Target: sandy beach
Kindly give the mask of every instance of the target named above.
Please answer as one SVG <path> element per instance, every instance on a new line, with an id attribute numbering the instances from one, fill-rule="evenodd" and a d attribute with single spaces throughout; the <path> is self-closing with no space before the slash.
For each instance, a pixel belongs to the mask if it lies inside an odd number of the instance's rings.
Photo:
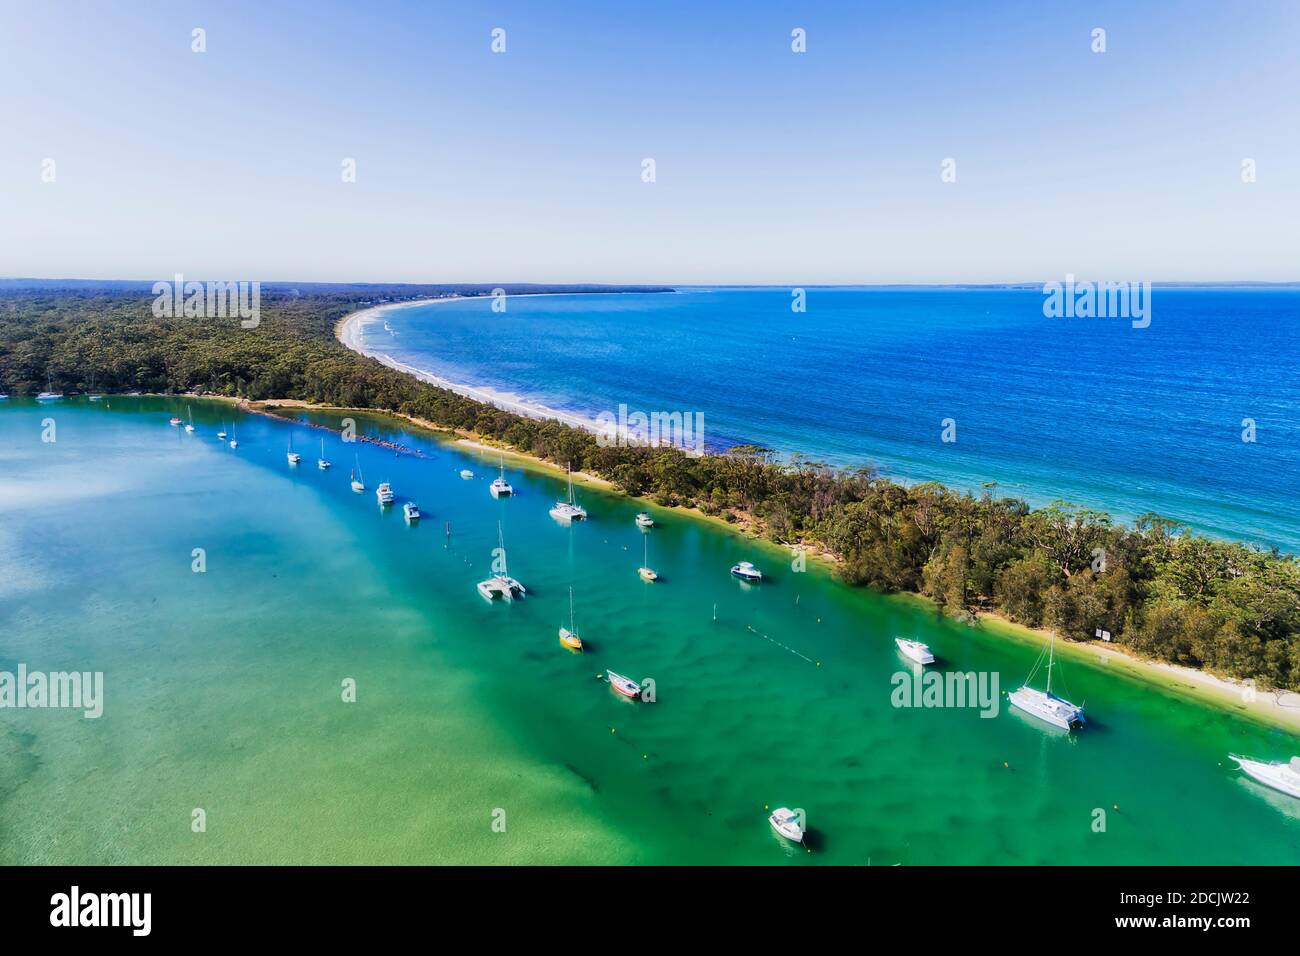
<path id="1" fill-rule="evenodd" d="M 479 402 L 534 419 L 551 419 L 598 434 L 602 428 L 596 421 L 577 414 L 554 409 L 512 393 L 496 389 L 458 383 L 402 362 L 385 352 L 365 348 L 362 344 L 362 333 L 366 326 L 384 322 L 384 315 L 397 310 L 446 302 L 465 301 L 471 297 L 450 296 L 444 297 L 378 305 L 348 315 L 339 320 L 335 328 L 335 335 L 341 343 L 353 351 L 374 359 L 391 368 L 411 375 L 420 380 Z M 525 293 L 511 298 L 554 296 L 563 293 Z M 489 297 L 483 296 L 484 305 L 488 309 Z"/>

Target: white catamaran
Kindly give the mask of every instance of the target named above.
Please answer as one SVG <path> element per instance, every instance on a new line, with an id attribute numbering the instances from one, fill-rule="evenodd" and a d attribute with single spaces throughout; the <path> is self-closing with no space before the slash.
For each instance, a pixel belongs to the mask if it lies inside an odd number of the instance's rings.
<path id="1" fill-rule="evenodd" d="M 520 582 L 508 575 L 508 571 L 501 527 L 499 522 L 498 527 L 499 543 L 494 558 L 493 569 L 495 570 L 497 557 L 500 561 L 500 572 L 494 576 L 478 583 L 476 587 L 479 593 L 490 602 L 500 598 L 510 601 L 525 594 L 526 590 Z"/>
<path id="2" fill-rule="evenodd" d="M 571 468 L 567 468 L 568 478 L 568 501 L 557 501 L 555 505 L 550 511 L 551 516 L 557 520 L 566 523 L 576 520 L 584 520 L 588 517 L 586 510 L 576 504 L 572 483 Z"/>
<path id="3" fill-rule="evenodd" d="M 1047 671 L 1047 684 L 1045 692 L 1028 686 L 1028 681 L 1032 679 L 1042 661 L 1041 654 L 1025 685 L 1008 695 L 1009 703 L 1027 713 L 1063 730 L 1070 731 L 1085 724 L 1083 708 L 1051 693 L 1052 672 L 1054 665 L 1054 634 L 1049 644 Z"/>
<path id="4" fill-rule="evenodd" d="M 505 480 L 504 473 L 504 461 L 502 455 L 500 466 L 500 475 L 490 484 L 490 494 L 495 498 L 508 497 L 513 495 L 513 487 Z M 465 477 L 465 471 L 461 471 L 462 477 Z M 472 477 L 472 471 L 469 476 Z"/>

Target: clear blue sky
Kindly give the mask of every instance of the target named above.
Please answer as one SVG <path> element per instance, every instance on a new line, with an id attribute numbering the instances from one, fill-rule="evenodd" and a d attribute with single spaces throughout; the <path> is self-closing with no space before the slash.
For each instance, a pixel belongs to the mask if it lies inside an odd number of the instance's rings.
<path id="1" fill-rule="evenodd" d="M 0 275 L 158 279 L 170 276 L 337 281 L 569 281 L 772 284 L 1034 281 L 1064 276 L 1140 280 L 1300 280 L 1300 2 L 1242 2 L 769 3 L 29 2 L 0 1 Z M 790 30 L 806 28 L 808 53 L 791 53 Z M 492 28 L 507 30 L 507 53 L 489 52 Z M 207 53 L 190 52 L 192 28 L 207 29 Z M 1257 160 L 1258 182 L 1241 183 L 1242 158 Z M 357 183 L 340 182 L 343 158 L 357 159 Z M 1107 30 L 1107 53 L 1090 51 L 1092 28 Z M 642 158 L 657 160 L 657 183 L 641 182 Z M 956 159 L 957 183 L 940 182 L 940 162 Z M 41 183 L 43 159 L 55 159 L 56 183 Z"/>

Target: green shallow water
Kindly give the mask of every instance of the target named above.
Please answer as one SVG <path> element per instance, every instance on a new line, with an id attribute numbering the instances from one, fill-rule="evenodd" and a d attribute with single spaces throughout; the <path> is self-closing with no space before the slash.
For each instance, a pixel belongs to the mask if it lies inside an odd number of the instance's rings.
<path id="1" fill-rule="evenodd" d="M 909 634 L 932 645 L 942 668 L 999 673 L 1003 690 L 1020 685 L 1038 649 L 939 619 L 916 603 L 839 587 L 821 570 L 793 573 L 786 554 L 667 511 L 650 537 L 650 562 L 664 577 L 656 586 L 638 580 L 643 535 L 631 521 L 640 505 L 579 488 L 592 520 L 564 529 L 546 514 L 562 482 L 508 467 L 517 497 L 497 502 L 486 493 L 494 465 L 424 436 L 401 439 L 431 455 L 423 460 L 324 434 L 331 471 L 315 469 L 321 431 L 242 415 L 236 452 L 213 438 L 228 406 L 194 401 L 195 435 L 165 423 L 184 403 L 152 398 L 112 398 L 109 403 L 0 404 L 0 670 L 103 670 L 105 715 L 94 721 L 68 710 L 0 710 L 0 863 L 907 863 L 1294 863 L 1300 860 L 1300 802 L 1244 781 L 1225 760 L 1230 750 L 1279 760 L 1300 750 L 1295 737 L 1174 696 L 1101 667 L 1066 663 L 1065 686 L 1090 712 L 1085 732 L 1065 738 L 1004 709 L 988 720 L 972 709 L 895 709 L 890 676 L 905 669 L 892 637 Z M 487 605 L 473 589 L 488 572 L 500 519 L 512 570 L 531 594 L 513 605 Z M 784 846 L 767 828 L 764 805 L 805 808 L 813 853 Z M 656 704 L 625 703 L 594 678 L 606 668 L 656 681 Z M 421 504 L 426 519 L 409 529 L 397 508 L 381 514 L 371 490 L 382 479 Z M 572 583 L 588 655 L 568 654 L 556 642 Z M 742 587 L 727 568 L 748 557 L 772 576 L 762 587 Z M 370 488 L 360 496 L 347 487 L 354 452 Z M 304 463 L 291 470 L 284 457 L 291 432 Z M 57 443 L 40 441 L 43 418 L 56 420 Z M 357 703 L 341 702 L 343 679 L 357 681 Z M 193 808 L 207 812 L 207 832 L 190 831 Z M 395 433 L 392 425 L 359 420 L 363 433 Z M 191 571 L 193 548 L 206 550 L 207 572 Z M 1106 832 L 1093 832 L 1094 808 L 1107 808 Z"/>

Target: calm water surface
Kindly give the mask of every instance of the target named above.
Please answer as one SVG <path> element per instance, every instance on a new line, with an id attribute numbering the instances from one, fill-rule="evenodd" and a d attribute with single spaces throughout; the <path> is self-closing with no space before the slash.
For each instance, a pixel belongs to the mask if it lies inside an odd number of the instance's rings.
<path id="1" fill-rule="evenodd" d="M 402 436 L 430 456 L 424 460 L 260 417 L 238 417 L 238 451 L 214 439 L 228 406 L 193 401 L 196 434 L 167 426 L 183 402 L 115 397 L 107 404 L 10 401 L 0 408 L 0 669 L 104 671 L 106 710 L 98 721 L 64 710 L 0 710 L 0 863 L 423 862 L 865 864 L 999 863 L 1300 862 L 1300 802 L 1258 788 L 1225 765 L 1229 750 L 1280 760 L 1300 750 L 1296 738 L 1181 699 L 1077 659 L 1061 670 L 1069 696 L 1087 704 L 1091 722 L 1082 734 L 1063 738 L 1003 708 L 990 720 L 969 709 L 895 709 L 890 676 L 905 670 L 892 638 L 909 634 L 932 645 L 940 668 L 998 673 L 1004 691 L 1024 680 L 1039 649 L 938 619 L 913 603 L 846 589 L 818 570 L 795 574 L 785 554 L 668 511 L 649 538 L 650 562 L 664 577 L 656 586 L 639 581 L 643 534 L 631 522 L 640 505 L 579 488 L 590 522 L 563 529 L 546 514 L 562 482 L 508 466 L 518 497 L 495 502 L 486 491 L 495 465 L 429 438 Z M 473 587 L 488 571 L 500 521 L 512 571 L 531 592 L 513 606 L 485 604 Z M 384 479 L 426 511 L 418 528 L 347 485 L 355 454 L 370 489 Z M 785 846 L 767 828 L 766 805 L 805 808 L 812 831 L 811 854 Z M 657 682 L 656 704 L 625 703 L 595 677 L 606 668 Z M 589 654 L 571 655 L 557 644 L 571 586 Z M 736 560 L 753 559 L 772 580 L 746 588 L 727 574 Z M 291 435 L 304 463 L 291 469 L 284 458 Z M 207 833 L 191 832 L 193 809 L 206 811 Z M 341 683 L 356 680 L 357 703 L 342 703 Z M 1093 832 L 1094 809 L 1108 810 L 1106 833 Z M 44 418 L 55 420 L 57 442 L 41 442 Z M 332 470 L 315 468 L 321 434 Z M 362 419 L 362 433 L 397 433 Z M 207 571 L 191 570 L 200 547 Z"/>

